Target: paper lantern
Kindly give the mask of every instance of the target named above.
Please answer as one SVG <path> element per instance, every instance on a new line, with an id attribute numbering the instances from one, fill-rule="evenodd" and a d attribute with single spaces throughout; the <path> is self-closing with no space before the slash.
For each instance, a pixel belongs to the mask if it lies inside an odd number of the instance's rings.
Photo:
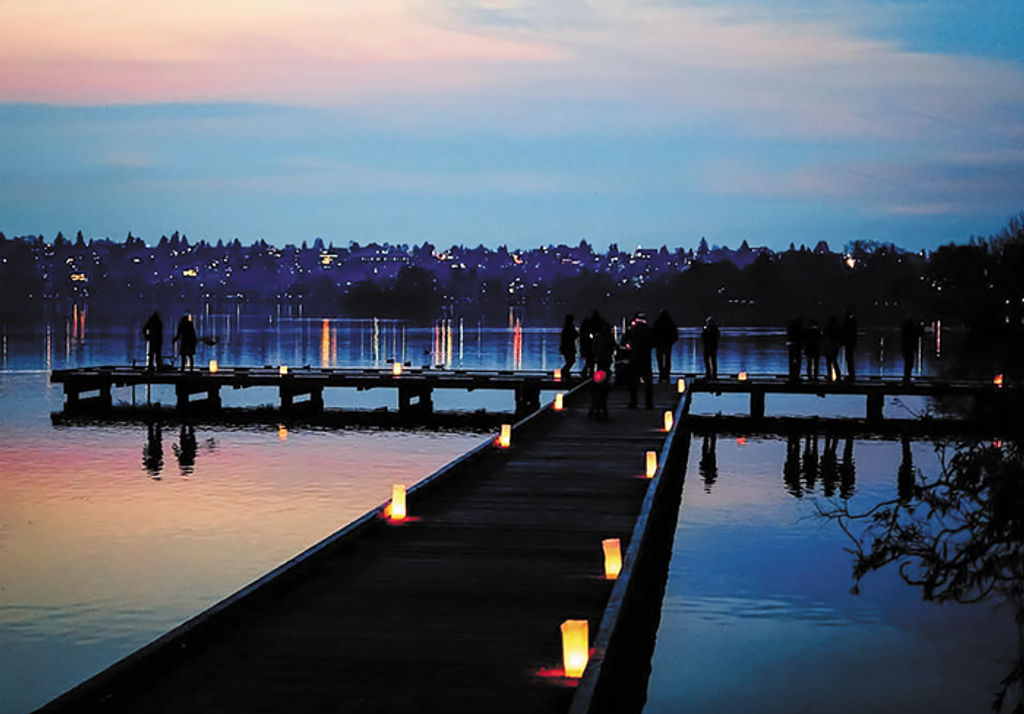
<path id="1" fill-rule="evenodd" d="M 997 374 L 994 378 L 993 382 L 995 386 L 999 387 L 1003 387 L 1003 374 Z"/>
<path id="2" fill-rule="evenodd" d="M 281 365 L 279 368 L 279 374 L 283 376 L 288 374 L 288 367 L 285 365 Z"/>
<path id="3" fill-rule="evenodd" d="M 566 677 L 578 678 L 582 676 L 587 664 L 589 656 L 589 633 L 587 620 L 567 620 L 561 624 L 564 666 Z"/>
<path id="4" fill-rule="evenodd" d="M 498 446 L 504 449 L 509 448 L 511 441 L 511 424 L 502 424 L 500 434 L 498 440 Z"/>
<path id="5" fill-rule="evenodd" d="M 560 368 L 556 368 L 555 370 L 554 368 L 554 381 L 556 382 L 560 382 L 562 378 L 562 371 Z"/>
<path id="6" fill-rule="evenodd" d="M 279 441 L 286 441 L 288 437 L 288 430 L 286 426 L 280 423 L 278 426 L 278 433 L 277 431 Z"/>
<path id="7" fill-rule="evenodd" d="M 209 373 L 215 373 L 219 370 L 218 360 L 209 360 Z"/>
<path id="8" fill-rule="evenodd" d="M 746 381 L 747 379 L 747 374 L 745 371 L 741 371 L 738 375 L 738 380 L 741 381 Z"/>
<path id="9" fill-rule="evenodd" d="M 556 393 L 553 408 L 556 411 L 561 411 L 564 409 L 564 405 L 563 401 L 564 397 L 563 393 Z"/>
<path id="10" fill-rule="evenodd" d="M 646 451 L 646 478 L 653 478 L 657 470 L 657 451 Z"/>
<path id="11" fill-rule="evenodd" d="M 610 580 L 616 579 L 621 569 L 622 563 L 620 541 L 618 538 L 604 539 L 602 542 L 605 560 L 605 577 Z"/>
<path id="12" fill-rule="evenodd" d="M 681 394 L 686 392 L 686 383 L 685 378 L 679 378 L 677 381 L 677 393 Z"/>
<path id="13" fill-rule="evenodd" d="M 664 432 L 670 432 L 672 429 L 674 421 L 673 412 L 667 409 L 664 413 Z"/>
<path id="14" fill-rule="evenodd" d="M 392 374 L 395 376 L 402 376 L 403 366 L 401 362 L 395 361 L 392 366 Z"/>
<path id="15" fill-rule="evenodd" d="M 406 501 L 406 486 L 403 484 L 393 484 L 390 518 L 391 520 L 396 521 L 404 520 L 407 516 Z"/>

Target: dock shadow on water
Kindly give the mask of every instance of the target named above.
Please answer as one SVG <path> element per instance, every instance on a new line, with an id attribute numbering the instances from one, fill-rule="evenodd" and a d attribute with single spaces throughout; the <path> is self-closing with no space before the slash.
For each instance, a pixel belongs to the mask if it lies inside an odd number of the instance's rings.
<path id="1" fill-rule="evenodd" d="M 947 441 L 831 435 L 824 429 L 761 436 L 703 428 L 696 431 L 688 470 L 692 475 L 681 506 L 644 713 L 749 711 L 774 712 L 804 711 L 1021 712 L 1022 703 L 1021 653 L 1024 649 L 1022 606 L 1024 477 L 1019 446 L 1005 441 Z"/>

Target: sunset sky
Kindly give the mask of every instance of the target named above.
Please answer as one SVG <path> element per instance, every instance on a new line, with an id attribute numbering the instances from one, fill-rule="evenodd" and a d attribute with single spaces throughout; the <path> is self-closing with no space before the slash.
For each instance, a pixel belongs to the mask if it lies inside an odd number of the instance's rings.
<path id="1" fill-rule="evenodd" d="M 775 249 L 827 240 L 834 250 L 855 239 L 889 241 L 914 251 L 995 233 L 1024 208 L 1024 7 L 1020 0 L 805 0 L 716 2 L 584 0 L 180 0 L 162 4 L 126 0 L 0 0 L 0 229 L 9 237 L 39 233 L 123 240 L 129 231 L 152 243 L 177 229 L 193 240 L 292 243 L 314 240 L 523 247 L 589 241 L 597 247 L 692 247 L 704 236 L 711 245 L 767 245 Z"/>

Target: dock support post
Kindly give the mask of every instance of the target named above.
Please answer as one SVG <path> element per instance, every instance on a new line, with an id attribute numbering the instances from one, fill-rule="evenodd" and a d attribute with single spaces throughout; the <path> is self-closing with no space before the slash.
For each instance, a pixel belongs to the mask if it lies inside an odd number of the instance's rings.
<path id="1" fill-rule="evenodd" d="M 516 404 L 516 415 L 522 417 L 532 413 L 540 409 L 540 389 L 539 385 L 531 384 L 524 384 L 516 388 L 515 392 Z"/>
<path id="2" fill-rule="evenodd" d="M 404 416 L 418 415 L 423 416 L 429 416 L 433 413 L 432 392 L 432 387 L 406 385 L 399 387 L 399 413 Z"/>
<path id="3" fill-rule="evenodd" d="M 866 417 L 868 421 L 881 421 L 883 417 L 884 393 L 879 391 L 872 391 L 867 394 L 867 412 Z"/>
<path id="4" fill-rule="evenodd" d="M 765 392 L 760 390 L 752 390 L 750 394 L 750 415 L 752 418 L 759 419 L 764 417 L 765 411 Z"/>

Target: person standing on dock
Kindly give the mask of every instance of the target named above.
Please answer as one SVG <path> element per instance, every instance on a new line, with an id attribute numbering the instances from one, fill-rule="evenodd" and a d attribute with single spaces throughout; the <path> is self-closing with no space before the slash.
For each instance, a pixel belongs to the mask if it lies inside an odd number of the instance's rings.
<path id="1" fill-rule="evenodd" d="M 562 369 L 563 379 L 569 379 L 571 368 L 576 363 L 578 333 L 575 326 L 573 314 L 567 314 L 565 318 L 561 333 L 559 349 L 564 361 Z"/>
<path id="2" fill-rule="evenodd" d="M 644 385 L 645 405 L 646 409 L 653 409 L 653 377 L 651 363 L 651 353 L 653 345 L 653 333 L 644 312 L 638 312 L 623 336 L 623 341 L 629 352 L 630 369 L 629 386 L 629 408 L 636 408 L 638 387 L 641 380 Z"/>
<path id="3" fill-rule="evenodd" d="M 678 327 L 666 310 L 662 309 L 655 321 L 653 327 L 653 339 L 659 375 L 659 381 L 663 383 L 669 381 L 671 376 L 672 347 L 678 339 Z"/>
<path id="4" fill-rule="evenodd" d="M 844 358 L 846 363 L 849 381 L 853 382 L 856 378 L 855 351 L 858 334 L 857 316 L 852 306 L 846 311 L 842 328 L 842 339 L 844 354 Z"/>
<path id="5" fill-rule="evenodd" d="M 841 377 L 838 359 L 842 344 L 842 328 L 835 315 L 829 315 L 823 333 L 823 352 L 826 362 L 826 377 L 828 381 L 838 381 Z"/>
<path id="6" fill-rule="evenodd" d="M 909 383 L 918 351 L 919 343 L 924 331 L 921 321 L 913 315 L 908 315 L 901 326 L 900 341 L 904 369 L 903 374 L 903 380 L 905 384 Z"/>
<path id="7" fill-rule="evenodd" d="M 788 354 L 789 382 L 799 382 L 802 362 L 803 340 L 803 320 L 801 316 L 794 316 L 787 325 L 786 340 Z"/>
<path id="8" fill-rule="evenodd" d="M 194 369 L 194 357 L 198 341 L 197 335 L 192 320 L 191 313 L 181 316 L 173 341 L 178 344 L 179 354 L 181 358 L 181 371 Z"/>
<path id="9" fill-rule="evenodd" d="M 158 311 L 154 311 L 143 325 L 142 332 L 147 347 L 146 370 L 158 370 L 162 368 L 163 323 Z"/>
<path id="10" fill-rule="evenodd" d="M 713 316 L 709 316 L 705 322 L 701 335 L 706 378 L 711 379 L 717 379 L 718 362 L 717 355 L 720 339 L 720 330 Z"/>
<path id="11" fill-rule="evenodd" d="M 817 380 L 819 375 L 820 360 L 821 352 L 822 334 L 816 320 L 812 318 L 807 328 L 804 332 L 804 347 L 807 360 L 807 373 L 808 379 Z"/>

